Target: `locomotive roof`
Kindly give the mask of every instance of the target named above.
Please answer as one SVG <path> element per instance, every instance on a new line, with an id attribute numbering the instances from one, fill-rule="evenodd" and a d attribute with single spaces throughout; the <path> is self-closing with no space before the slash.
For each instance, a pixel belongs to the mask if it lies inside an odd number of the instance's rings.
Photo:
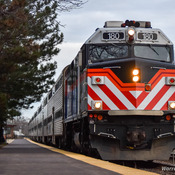
<path id="1" fill-rule="evenodd" d="M 134 38 L 134 42 L 132 43 L 141 44 L 156 44 L 171 45 L 173 44 L 163 32 L 159 29 L 153 28 L 151 27 L 151 23 L 146 21 L 136 21 L 138 22 L 132 21 L 128 21 L 128 20 L 124 23 L 121 21 L 109 21 L 105 22 L 104 28 L 100 28 L 96 29 L 95 33 L 84 43 L 87 44 L 114 43 L 126 43 L 128 38 L 128 30 L 132 28 L 135 32 Z"/>

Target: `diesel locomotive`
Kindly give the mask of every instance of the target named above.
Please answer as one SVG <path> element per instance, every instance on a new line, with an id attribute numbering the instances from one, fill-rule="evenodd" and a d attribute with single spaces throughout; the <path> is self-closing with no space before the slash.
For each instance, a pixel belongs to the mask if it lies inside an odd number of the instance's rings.
<path id="1" fill-rule="evenodd" d="M 174 125 L 175 115 L 175 72 L 173 44 L 163 32 L 159 29 L 152 28 L 150 22 L 146 21 L 132 21 L 126 20 L 125 22 L 119 21 L 107 21 L 103 28 L 98 28 L 95 32 L 83 45 L 75 58 L 71 63 L 63 69 L 55 84 L 43 101 L 41 105 L 31 119 L 29 123 L 29 136 L 33 139 L 40 142 L 57 145 L 57 147 L 88 152 L 92 150 L 96 150 L 103 160 L 168 160 L 172 151 L 175 147 L 175 129 Z"/>

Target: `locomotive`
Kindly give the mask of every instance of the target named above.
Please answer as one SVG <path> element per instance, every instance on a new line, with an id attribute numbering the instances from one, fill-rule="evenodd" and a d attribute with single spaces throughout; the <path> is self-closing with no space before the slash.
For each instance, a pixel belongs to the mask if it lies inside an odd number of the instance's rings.
<path id="1" fill-rule="evenodd" d="M 29 122 L 29 136 L 33 139 L 40 142 L 56 145 L 60 148 L 64 148 L 88 152 L 95 149 L 103 160 L 168 160 L 172 151 L 175 146 L 175 129 L 174 125 L 175 115 L 175 72 L 173 43 L 167 37 L 160 29 L 155 29 L 151 27 L 151 22 L 147 21 L 132 21 L 126 20 L 125 22 L 121 21 L 107 21 L 103 28 L 98 28 L 95 32 L 83 45 L 75 58 L 71 63 L 63 69 L 55 84 Z"/>

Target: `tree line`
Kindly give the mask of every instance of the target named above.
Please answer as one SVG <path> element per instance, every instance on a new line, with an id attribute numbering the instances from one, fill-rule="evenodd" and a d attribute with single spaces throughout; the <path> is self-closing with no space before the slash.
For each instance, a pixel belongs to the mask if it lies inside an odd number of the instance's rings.
<path id="1" fill-rule="evenodd" d="M 20 110 L 31 108 L 31 104 L 40 100 L 43 93 L 46 93 L 54 82 L 53 76 L 57 67 L 57 63 L 53 61 L 53 56 L 57 55 L 60 50 L 58 46 L 62 42 L 64 37 L 63 34 L 60 30 L 60 24 L 58 16 L 61 12 L 70 10 L 76 8 L 81 7 L 84 2 L 81 0 L 1 0 L 0 3 L 0 142 L 3 142 L 3 136 L 2 131 L 3 125 L 6 120 L 21 115 Z"/>

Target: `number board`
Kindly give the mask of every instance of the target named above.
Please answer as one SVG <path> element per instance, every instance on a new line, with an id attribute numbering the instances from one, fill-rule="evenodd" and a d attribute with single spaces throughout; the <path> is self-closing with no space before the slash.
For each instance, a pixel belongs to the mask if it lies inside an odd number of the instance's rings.
<path id="1" fill-rule="evenodd" d="M 121 40 L 126 39 L 123 37 L 125 37 L 123 32 L 106 32 L 104 33 L 103 34 L 103 39 L 106 40 Z"/>
<path id="2" fill-rule="evenodd" d="M 158 38 L 156 33 L 144 33 L 140 32 L 139 34 L 138 32 L 138 38 L 139 40 L 150 41 L 156 41 Z"/>

